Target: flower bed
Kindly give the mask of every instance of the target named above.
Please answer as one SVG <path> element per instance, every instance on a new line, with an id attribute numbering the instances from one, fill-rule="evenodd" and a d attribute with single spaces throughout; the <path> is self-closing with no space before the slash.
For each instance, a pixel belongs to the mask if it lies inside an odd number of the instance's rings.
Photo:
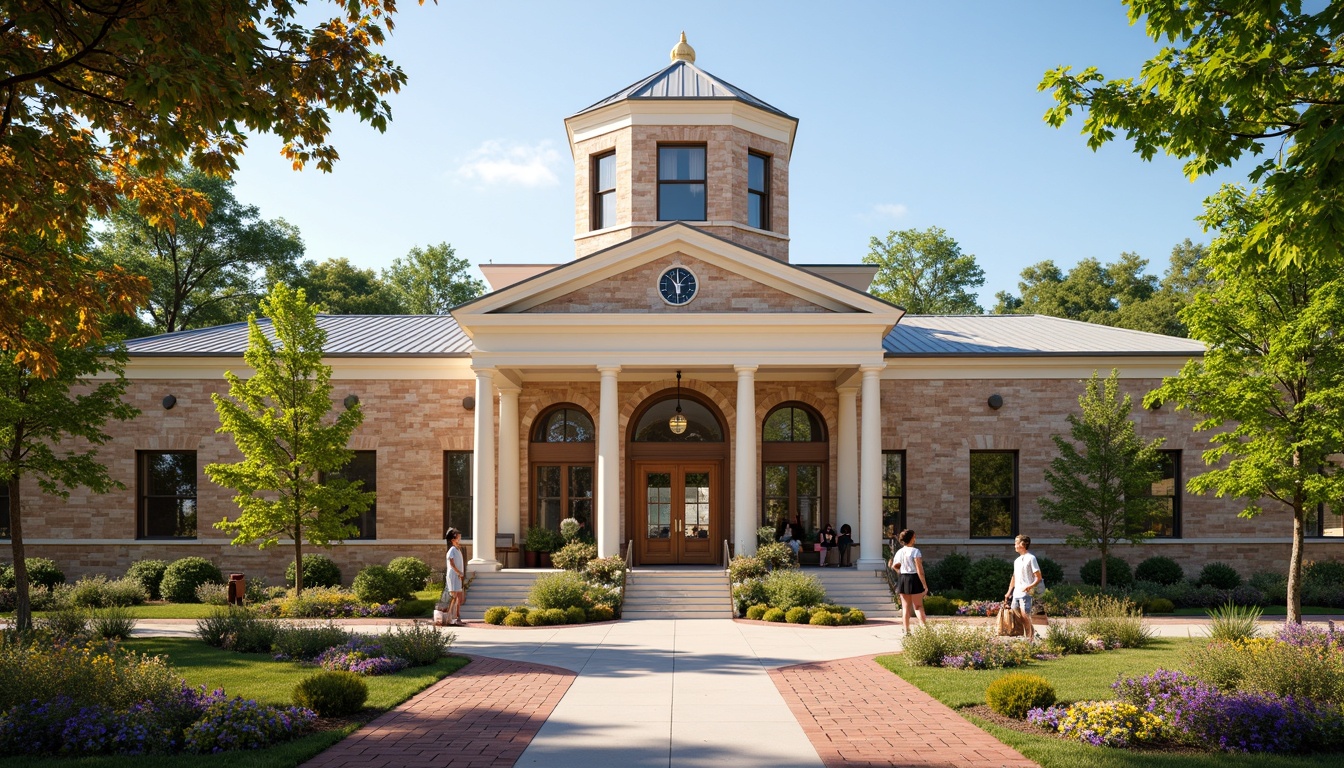
<path id="1" fill-rule="evenodd" d="M 356 637 L 339 646 L 328 649 L 317 658 L 317 664 L 325 669 L 347 671 L 370 676 L 388 674 L 406 668 L 408 664 L 407 660 L 387 655 L 380 644 L 368 638 Z"/>
<path id="2" fill-rule="evenodd" d="M 300 595 L 290 594 L 282 598 L 259 605 L 255 608 L 261 615 L 270 618 L 338 618 L 391 617 L 397 614 L 397 601 L 370 604 L 362 601 L 354 594 L 340 589 L 316 587 L 306 589 Z"/>
<path id="3" fill-rule="evenodd" d="M 996 616 L 1002 606 L 1002 601 L 973 601 L 956 607 L 956 615 L 961 616 Z"/>

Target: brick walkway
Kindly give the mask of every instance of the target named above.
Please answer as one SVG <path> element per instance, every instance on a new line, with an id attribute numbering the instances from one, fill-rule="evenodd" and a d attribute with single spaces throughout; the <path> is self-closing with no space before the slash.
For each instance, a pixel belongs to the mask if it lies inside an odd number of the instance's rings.
<path id="1" fill-rule="evenodd" d="M 955 712 L 876 663 L 871 656 L 797 665 L 769 671 L 772 679 L 827 768 L 857 768 L 861 766 L 1036 766 L 1032 762 L 959 716 Z"/>
<path id="2" fill-rule="evenodd" d="M 366 725 L 304 765 L 311 768 L 378 767 L 507 768 L 513 766 L 569 688 L 575 676 L 572 672 L 554 667 L 473 656 L 470 664 Z"/>

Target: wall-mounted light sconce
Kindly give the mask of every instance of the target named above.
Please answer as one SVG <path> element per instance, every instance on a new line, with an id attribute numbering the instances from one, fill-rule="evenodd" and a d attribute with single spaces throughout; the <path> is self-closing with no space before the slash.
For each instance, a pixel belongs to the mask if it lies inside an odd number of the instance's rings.
<path id="1" fill-rule="evenodd" d="M 175 405 L 177 401 L 174 395 L 169 394 L 163 398 L 161 402 L 162 406 L 165 410 L 171 410 Z"/>
<path id="2" fill-rule="evenodd" d="M 360 403 L 359 397 L 355 394 L 349 394 L 344 398 L 343 403 L 346 410 L 352 409 Z"/>
<path id="3" fill-rule="evenodd" d="M 465 396 L 462 401 L 462 406 L 465 411 L 473 411 L 475 407 L 475 400 L 474 396 Z"/>
<path id="4" fill-rule="evenodd" d="M 1003 404 L 1003 397 L 997 393 L 990 396 L 987 401 L 988 405 L 991 409 L 997 410 L 1001 408 Z"/>
<path id="5" fill-rule="evenodd" d="M 1145 409 L 1152 411 L 1157 411 L 1162 409 L 1163 403 L 1161 400 L 1154 400 L 1151 404 L 1145 405 Z"/>

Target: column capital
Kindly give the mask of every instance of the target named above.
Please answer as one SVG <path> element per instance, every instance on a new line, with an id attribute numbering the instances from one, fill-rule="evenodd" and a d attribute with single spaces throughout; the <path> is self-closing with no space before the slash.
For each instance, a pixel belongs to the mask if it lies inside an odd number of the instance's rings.
<path id="1" fill-rule="evenodd" d="M 860 372 L 866 377 L 878 374 L 886 368 L 885 362 L 880 364 L 864 364 L 859 366 Z"/>
<path id="2" fill-rule="evenodd" d="M 496 382 L 496 388 L 501 395 L 510 396 L 516 396 L 520 394 L 522 387 L 512 383 L 506 379 Z"/>
<path id="3" fill-rule="evenodd" d="M 734 365 L 734 370 L 738 375 L 740 377 L 744 375 L 753 375 L 758 370 L 759 366 L 755 365 Z"/>
<path id="4" fill-rule="evenodd" d="M 483 377 L 492 379 L 499 372 L 494 366 L 488 365 L 476 365 L 472 364 L 472 369 L 478 377 Z"/>
<path id="5" fill-rule="evenodd" d="M 621 371 L 621 365 L 599 365 L 595 367 L 601 375 L 606 376 L 610 375 L 613 376 L 617 374 Z"/>
<path id="6" fill-rule="evenodd" d="M 843 396 L 856 396 L 860 388 L 858 384 L 848 384 L 844 385 L 836 386 L 836 391 Z"/>

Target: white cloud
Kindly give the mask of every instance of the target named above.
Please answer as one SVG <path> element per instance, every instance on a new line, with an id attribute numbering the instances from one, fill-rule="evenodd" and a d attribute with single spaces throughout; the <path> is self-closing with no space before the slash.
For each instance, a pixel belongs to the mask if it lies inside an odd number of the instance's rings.
<path id="1" fill-rule="evenodd" d="M 560 165 L 562 157 L 549 140 L 530 145 L 500 140 L 489 140 L 473 151 L 457 169 L 457 176 L 461 179 L 480 182 L 489 185 L 512 185 L 528 187 L 543 187 L 558 184 L 559 180 L 556 170 Z"/>
<path id="2" fill-rule="evenodd" d="M 881 204 L 875 204 L 872 209 L 872 217 L 901 219 L 907 215 L 908 209 L 905 204 L 897 203 L 885 203 Z"/>

